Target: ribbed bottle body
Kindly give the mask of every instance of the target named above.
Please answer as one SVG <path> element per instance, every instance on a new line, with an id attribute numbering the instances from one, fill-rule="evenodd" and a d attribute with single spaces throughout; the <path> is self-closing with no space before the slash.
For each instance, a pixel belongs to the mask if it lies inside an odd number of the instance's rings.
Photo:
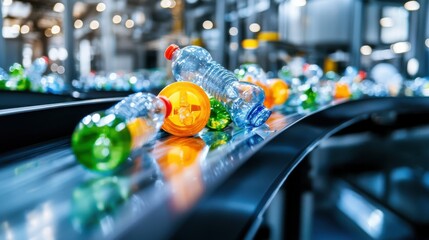
<path id="1" fill-rule="evenodd" d="M 263 91 L 255 85 L 249 83 L 239 82 L 232 72 L 229 71 L 214 61 L 206 50 L 200 47 L 194 46 L 189 46 L 174 52 L 172 59 L 172 67 L 173 75 L 177 81 L 190 81 L 202 87 L 208 93 L 216 99 L 223 103 L 231 115 L 232 119 L 237 126 L 241 127 L 248 126 L 255 127 L 263 124 L 270 114 L 270 111 L 266 109 L 262 106 L 265 96 Z"/>

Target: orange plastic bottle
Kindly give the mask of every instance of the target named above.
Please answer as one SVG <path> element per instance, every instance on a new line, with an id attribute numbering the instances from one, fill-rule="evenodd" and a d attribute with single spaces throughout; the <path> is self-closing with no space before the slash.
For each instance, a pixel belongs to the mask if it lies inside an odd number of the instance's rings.
<path id="1" fill-rule="evenodd" d="M 195 135 L 203 129 L 207 123 L 210 116 L 210 102 L 208 97 L 202 88 L 195 84 L 190 82 L 175 82 L 164 88 L 159 94 L 159 96 L 163 96 L 169 100 L 172 106 L 171 114 L 165 119 L 161 129 L 173 135 L 183 137 Z"/>
<path id="2" fill-rule="evenodd" d="M 274 106 L 278 105 L 282 105 L 285 103 L 289 96 L 289 89 L 287 83 L 281 79 L 269 79 L 267 82 L 268 85 L 271 91 L 273 100 L 273 104 Z"/>

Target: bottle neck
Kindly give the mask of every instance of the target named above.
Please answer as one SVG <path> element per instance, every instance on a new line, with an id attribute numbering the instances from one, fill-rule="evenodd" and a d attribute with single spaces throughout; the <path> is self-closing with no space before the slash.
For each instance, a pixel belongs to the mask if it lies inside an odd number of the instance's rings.
<path id="1" fill-rule="evenodd" d="M 166 111 L 164 119 L 165 118 L 169 118 L 167 117 L 171 114 L 172 108 L 172 104 L 169 99 L 163 96 L 158 96 L 159 99 L 164 103 Z"/>

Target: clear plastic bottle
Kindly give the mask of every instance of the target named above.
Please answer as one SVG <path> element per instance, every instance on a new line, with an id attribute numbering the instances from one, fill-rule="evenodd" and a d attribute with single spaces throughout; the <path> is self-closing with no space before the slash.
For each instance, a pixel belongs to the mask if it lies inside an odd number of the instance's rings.
<path id="1" fill-rule="evenodd" d="M 42 76 L 47 69 L 48 65 L 48 61 L 47 57 L 41 57 L 36 59 L 35 59 L 30 67 L 26 73 L 26 74 L 31 82 L 31 90 L 39 92 L 39 91 L 43 91 L 44 87 L 42 85 Z"/>
<path id="2" fill-rule="evenodd" d="M 131 152 L 154 138 L 164 122 L 164 118 L 170 114 L 171 110 L 171 104 L 168 99 L 161 97 L 157 97 L 149 93 L 136 93 L 125 98 L 120 102 L 107 110 L 90 114 L 83 118 L 76 128 L 72 137 L 72 148 L 79 162 L 83 164 L 87 168 L 98 171 L 107 171 L 112 170 L 124 162 Z"/>
<path id="3" fill-rule="evenodd" d="M 239 127 L 249 126 L 250 127 L 256 127 L 265 123 L 271 113 L 263 104 L 265 97 L 263 90 L 254 84 L 240 81 L 235 77 L 233 73 L 227 70 L 213 60 L 209 53 L 203 48 L 195 46 L 189 46 L 182 49 L 173 44 L 166 49 L 165 56 L 168 60 L 172 60 L 172 69 L 174 77 L 178 81 L 190 81 L 195 83 L 203 88 L 207 92 L 219 101 L 223 102 L 231 115 L 233 121 Z"/>
<path id="4" fill-rule="evenodd" d="M 244 74 L 241 76 L 237 76 L 239 80 L 249 82 L 258 86 L 262 89 L 263 89 L 265 95 L 264 106 L 270 109 L 274 106 L 274 101 L 272 89 L 270 87 L 268 82 L 268 78 L 264 70 L 259 65 L 255 64 L 244 64 L 240 66 L 240 70 L 238 72 Z"/>

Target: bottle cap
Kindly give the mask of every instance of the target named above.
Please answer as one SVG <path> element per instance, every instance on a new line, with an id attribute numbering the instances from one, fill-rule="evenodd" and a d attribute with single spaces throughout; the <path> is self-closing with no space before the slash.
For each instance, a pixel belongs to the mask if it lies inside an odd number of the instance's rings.
<path id="1" fill-rule="evenodd" d="M 180 49 L 179 46 L 178 46 L 174 44 L 170 44 L 172 45 L 168 46 L 164 54 L 164 55 L 167 60 L 171 60 L 174 52 L 175 52 L 175 51 Z"/>
<path id="2" fill-rule="evenodd" d="M 172 106 L 171 114 L 165 118 L 162 129 L 171 134 L 177 136 L 193 136 L 203 129 L 207 123 L 210 116 L 210 102 L 208 97 L 202 88 L 195 84 L 190 82 L 176 82 L 169 85 L 158 94 L 168 99 Z"/>
<path id="3" fill-rule="evenodd" d="M 42 56 L 41 58 L 47 63 L 49 63 L 49 58 L 46 56 Z"/>
<path id="4" fill-rule="evenodd" d="M 167 98 L 163 96 L 158 96 L 159 99 L 162 100 L 165 105 L 166 109 L 165 119 L 166 118 L 171 114 L 172 109 L 172 105 L 168 98 Z"/>

